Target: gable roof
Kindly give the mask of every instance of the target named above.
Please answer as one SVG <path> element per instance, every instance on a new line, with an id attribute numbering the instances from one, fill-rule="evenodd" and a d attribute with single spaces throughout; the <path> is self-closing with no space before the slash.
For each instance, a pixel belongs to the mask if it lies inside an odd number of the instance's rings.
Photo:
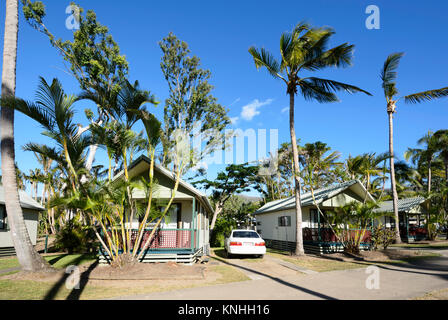
<path id="1" fill-rule="evenodd" d="M 214 211 L 206 194 L 203 193 L 190 184 L 181 179 L 180 178 L 179 185 L 186 189 L 202 200 L 209 210 L 212 212 Z M 154 162 L 154 170 L 168 178 L 175 181 L 176 177 L 174 172 L 172 172 L 160 165 Z M 129 174 L 136 167 L 141 163 L 145 163 L 149 166 L 151 161 L 147 156 L 141 155 L 134 161 L 129 165 L 128 170 Z M 120 178 L 124 173 L 124 169 L 117 174 L 113 178 L 114 181 Z"/>
<path id="2" fill-rule="evenodd" d="M 317 204 L 319 204 L 326 200 L 334 197 L 348 189 L 356 186 L 362 193 L 367 194 L 367 196 L 370 201 L 375 201 L 372 197 L 366 190 L 362 184 L 357 180 L 353 180 L 335 185 L 317 189 L 314 192 L 314 197 Z M 295 208 L 295 195 L 290 197 L 273 201 L 267 203 L 255 212 L 255 214 L 259 214 L 284 210 Z M 314 204 L 313 198 L 311 192 L 306 192 L 308 193 L 301 194 L 301 207 L 309 206 Z"/>
<path id="3" fill-rule="evenodd" d="M 40 204 L 29 196 L 25 191 L 21 190 L 19 190 L 19 195 L 20 203 L 21 207 L 25 209 L 29 209 L 41 211 L 45 210 L 45 208 Z M 4 192 L 4 188 L 1 184 L 0 187 L 0 205 L 4 205 L 5 203 Z"/>
<path id="4" fill-rule="evenodd" d="M 427 200 L 423 197 L 418 196 L 420 197 L 407 198 L 403 199 L 398 199 L 398 211 L 401 212 L 407 212 L 420 205 L 426 201 Z M 391 200 L 389 201 L 385 201 L 381 203 L 379 208 L 375 209 L 376 212 L 393 212 L 393 201 Z"/>

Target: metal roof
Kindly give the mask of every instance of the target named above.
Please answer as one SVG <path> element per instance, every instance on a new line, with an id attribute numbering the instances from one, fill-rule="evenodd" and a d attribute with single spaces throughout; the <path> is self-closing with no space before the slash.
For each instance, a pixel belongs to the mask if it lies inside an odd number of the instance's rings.
<path id="1" fill-rule="evenodd" d="M 401 212 L 407 212 L 426 201 L 425 198 L 421 197 L 414 197 L 412 198 L 398 199 L 398 211 Z M 390 201 L 386 201 L 381 203 L 379 208 L 375 209 L 375 211 L 380 212 L 393 212 L 393 202 L 391 199 Z"/>
<path id="2" fill-rule="evenodd" d="M 190 191 L 203 201 L 206 206 L 210 212 L 214 211 L 208 198 L 205 194 L 200 191 L 190 184 L 179 178 L 179 185 Z M 153 168 L 158 171 L 158 172 L 175 181 L 176 177 L 175 173 L 170 171 L 159 164 L 155 163 Z M 149 166 L 151 162 L 147 156 L 141 155 L 134 161 L 130 164 L 128 168 L 128 173 L 134 168 L 141 162 L 146 162 Z M 124 173 L 124 169 L 118 173 L 118 174 L 114 176 L 113 180 L 119 179 Z"/>
<path id="3" fill-rule="evenodd" d="M 352 180 L 347 182 L 318 189 L 314 191 L 314 198 L 318 204 L 339 194 L 349 188 L 355 185 L 359 185 L 364 192 L 366 192 L 364 186 L 357 180 Z M 283 210 L 295 208 L 295 195 L 287 198 L 273 201 L 267 203 L 255 212 L 255 214 L 258 214 Z M 301 194 L 301 207 L 307 206 L 315 204 L 314 203 L 311 192 L 306 192 L 308 193 Z M 367 193 L 369 200 L 375 200 L 368 194 Z"/>
<path id="4" fill-rule="evenodd" d="M 29 196 L 25 191 L 21 190 L 19 190 L 19 196 L 21 207 L 27 209 L 37 210 L 42 211 L 46 209 L 40 204 Z M 4 193 L 4 187 L 0 185 L 0 204 L 3 205 L 5 204 Z"/>

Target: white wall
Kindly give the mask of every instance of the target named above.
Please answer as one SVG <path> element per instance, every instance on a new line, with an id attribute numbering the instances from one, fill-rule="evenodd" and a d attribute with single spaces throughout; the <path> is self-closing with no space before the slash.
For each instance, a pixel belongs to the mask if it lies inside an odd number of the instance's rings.
<path id="1" fill-rule="evenodd" d="M 266 239 L 287 241 L 296 242 L 295 226 L 296 224 L 295 209 L 289 209 L 275 212 L 256 215 L 257 225 L 257 230 L 261 235 L 261 237 Z M 302 228 L 309 227 L 310 225 L 310 212 L 308 207 L 304 207 L 306 208 L 302 208 Z M 282 216 L 290 216 L 291 226 L 278 226 L 278 218 Z M 260 225 L 258 224 L 260 221 Z"/>
<path id="2" fill-rule="evenodd" d="M 25 222 L 32 244 L 36 245 L 37 236 L 38 218 L 38 211 L 34 211 L 25 209 L 23 211 Z M 0 230 L 0 248 L 9 247 L 13 247 L 13 245 L 9 228 Z"/>

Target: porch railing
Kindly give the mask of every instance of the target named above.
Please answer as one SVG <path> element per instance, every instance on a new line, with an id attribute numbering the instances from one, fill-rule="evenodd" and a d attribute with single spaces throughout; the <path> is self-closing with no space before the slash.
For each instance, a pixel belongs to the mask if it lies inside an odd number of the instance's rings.
<path id="1" fill-rule="evenodd" d="M 339 242 L 338 239 L 331 228 L 303 228 L 303 240 L 311 242 Z M 367 229 L 361 242 L 366 243 L 371 243 L 371 231 Z M 360 230 L 351 229 L 350 231 L 354 237 L 357 232 L 360 232 Z"/>
<path id="2" fill-rule="evenodd" d="M 189 249 L 193 250 L 196 246 L 196 240 L 197 234 L 196 230 L 190 229 L 157 229 L 148 247 L 148 250 L 162 250 Z M 146 242 L 152 231 L 152 229 L 145 229 L 143 235 L 142 240 L 138 249 L 141 250 Z M 131 229 L 130 238 L 131 236 L 131 248 L 133 248 L 137 240 L 138 234 L 138 229 Z M 119 250 L 123 250 L 123 245 L 121 236 L 121 232 L 118 237 L 119 245 Z M 111 229 L 107 232 L 111 235 Z"/>

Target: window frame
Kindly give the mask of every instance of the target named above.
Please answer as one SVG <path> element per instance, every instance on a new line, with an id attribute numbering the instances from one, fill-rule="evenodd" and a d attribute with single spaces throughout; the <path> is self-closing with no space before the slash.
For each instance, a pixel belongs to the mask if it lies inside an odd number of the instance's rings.
<path id="1" fill-rule="evenodd" d="M 5 205 L 0 204 L 0 230 L 7 230 L 7 218 L 6 209 Z"/>
<path id="2" fill-rule="evenodd" d="M 278 218 L 278 226 L 281 227 L 290 227 L 291 225 L 291 216 L 281 216 L 279 217 Z"/>

